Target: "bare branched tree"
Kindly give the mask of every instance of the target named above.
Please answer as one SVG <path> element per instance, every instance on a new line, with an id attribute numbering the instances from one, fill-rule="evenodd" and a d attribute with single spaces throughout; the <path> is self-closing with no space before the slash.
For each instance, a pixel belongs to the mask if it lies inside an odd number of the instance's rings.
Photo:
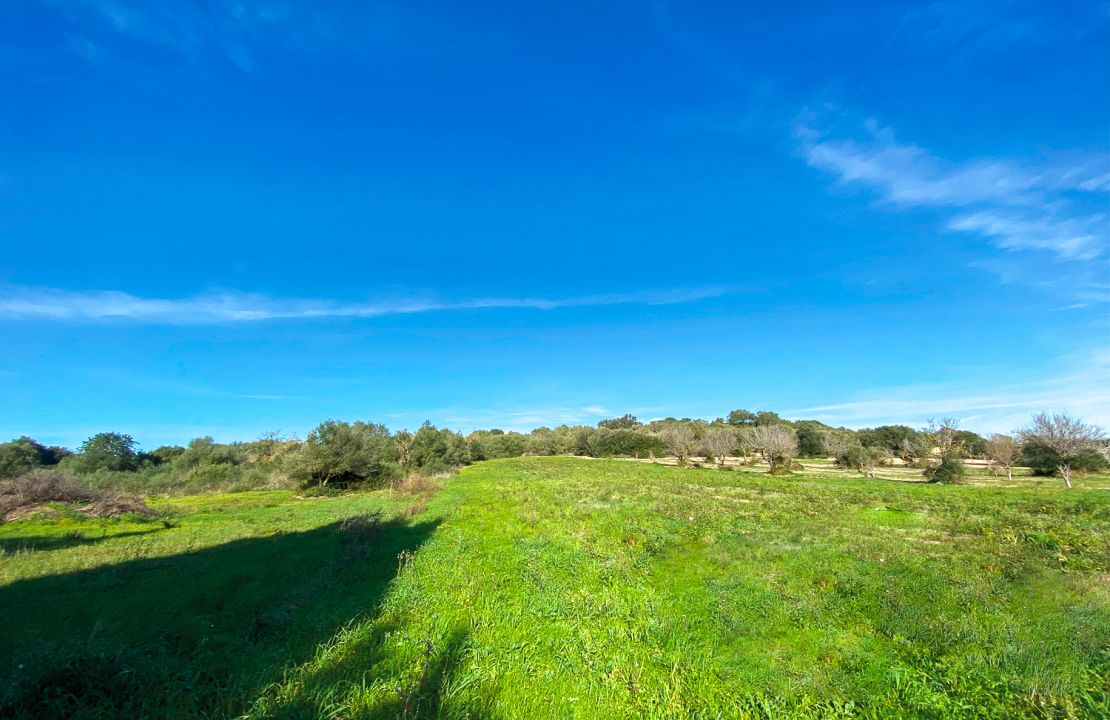
<path id="1" fill-rule="evenodd" d="M 1012 436 L 1000 434 L 991 434 L 987 440 L 987 457 L 992 468 L 997 467 L 1007 470 L 1008 481 L 1012 481 L 1012 470 L 1017 461 L 1019 450 L 1019 446 Z"/>
<path id="2" fill-rule="evenodd" d="M 769 465 L 772 472 L 784 465 L 788 466 L 796 455 L 798 448 L 797 434 L 793 429 L 785 425 L 772 425 L 758 426 L 752 429 L 751 438 L 754 448 Z"/>
<path id="3" fill-rule="evenodd" d="M 675 456 L 679 466 L 684 466 L 696 444 L 696 438 L 693 428 L 683 423 L 671 423 L 659 430 L 658 434 L 671 454 Z"/>
<path id="4" fill-rule="evenodd" d="M 735 453 L 738 443 L 735 430 L 731 428 L 720 427 L 709 430 L 704 440 L 705 449 L 710 456 L 716 459 L 719 466 L 723 467 L 727 457 Z"/>
<path id="5" fill-rule="evenodd" d="M 736 432 L 737 446 L 737 453 L 747 462 L 749 457 L 756 451 L 753 436 L 754 428 L 749 426 L 738 427 Z"/>
<path id="6" fill-rule="evenodd" d="M 827 455 L 835 458 L 841 455 L 850 448 L 859 444 L 858 439 L 849 431 L 834 429 L 822 432 L 822 440 L 826 450 Z"/>
<path id="7" fill-rule="evenodd" d="M 932 418 L 928 419 L 928 424 L 925 431 L 928 433 L 941 456 L 947 455 L 951 452 L 956 441 L 959 422 L 955 419 L 946 417 L 938 421 Z"/>
<path id="8" fill-rule="evenodd" d="M 1083 422 L 1078 418 L 1072 418 L 1067 412 L 1056 414 L 1040 413 L 1033 416 L 1030 425 L 1018 432 L 1021 443 L 1037 443 L 1047 448 L 1057 455 L 1057 467 L 1068 488 L 1072 488 L 1071 477 L 1071 466 L 1077 455 L 1087 451 L 1098 451 L 1105 436 L 1101 428 Z"/>

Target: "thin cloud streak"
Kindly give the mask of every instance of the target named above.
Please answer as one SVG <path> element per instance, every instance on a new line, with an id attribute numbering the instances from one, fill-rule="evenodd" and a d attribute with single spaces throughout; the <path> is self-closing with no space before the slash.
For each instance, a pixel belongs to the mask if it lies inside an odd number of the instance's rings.
<path id="1" fill-rule="evenodd" d="M 1079 206 L 1107 192 L 1109 159 L 1104 153 L 1077 163 L 1031 167 L 1002 159 L 973 159 L 960 163 L 947 161 L 916 145 L 897 142 L 892 131 L 871 120 L 864 122 L 865 140 L 829 138 L 802 119 L 794 124 L 801 154 L 809 165 L 835 176 L 840 183 L 866 185 L 876 190 L 884 201 L 902 207 L 931 207 L 955 211 L 944 226 L 950 231 L 970 233 L 985 237 L 1002 250 L 1048 250 L 1063 260 L 1084 261 L 1103 255 L 1107 240 L 1107 214 L 1082 210 Z"/>
<path id="2" fill-rule="evenodd" d="M 614 417 L 615 413 L 601 405 L 588 405 L 584 406 L 535 406 L 500 409 L 477 409 L 472 411 L 444 409 L 432 414 L 436 417 L 441 417 L 443 424 L 452 427 L 459 427 L 466 431 L 495 428 L 512 431 L 529 432 L 536 427 L 545 426 L 553 427 L 564 424 L 593 424 L 599 420 L 609 417 Z"/>
<path id="3" fill-rule="evenodd" d="M 812 418 L 855 427 L 890 423 L 923 425 L 929 417 L 954 416 L 971 429 L 995 432 L 1009 432 L 1026 423 L 1034 412 L 1065 410 L 1104 426 L 1110 426 L 1110 352 L 1100 350 L 1092 354 L 1085 366 L 1071 373 L 1044 381 L 1002 384 L 988 392 L 962 392 L 954 385 L 918 385 L 870 391 L 854 400 L 787 411 L 787 416 Z"/>
<path id="4" fill-rule="evenodd" d="M 620 294 L 603 294 L 565 298 L 480 298 L 456 301 L 410 298 L 361 303 L 346 303 L 317 299 L 280 299 L 263 295 L 232 292 L 211 293 L 182 299 L 144 298 L 118 291 L 94 291 L 82 292 L 45 288 L 10 287 L 0 291 L 0 318 L 12 320 L 38 320 L 71 322 L 121 320 L 152 324 L 222 324 L 282 320 L 310 320 L 378 317 L 436 312 L 507 309 L 553 310 L 565 308 L 634 305 L 654 306 L 692 303 L 729 294 L 734 291 L 722 286 Z"/>

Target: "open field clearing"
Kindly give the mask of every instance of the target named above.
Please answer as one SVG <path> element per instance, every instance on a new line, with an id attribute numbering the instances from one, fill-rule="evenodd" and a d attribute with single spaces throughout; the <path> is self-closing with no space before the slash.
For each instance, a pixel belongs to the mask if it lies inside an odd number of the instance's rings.
<path id="1" fill-rule="evenodd" d="M 1049 488 L 1062 486 L 1064 482 L 1058 477 L 1034 475 L 1028 467 L 1013 467 L 1013 481 L 1007 479 L 1005 471 L 991 470 L 985 461 L 968 460 L 963 462 L 967 473 L 961 480 L 962 484 L 989 487 L 1022 487 L 1029 488 L 1042 487 Z M 833 459 L 805 457 L 794 461 L 803 468 L 797 474 L 813 477 L 852 479 L 867 477 L 855 469 L 838 467 Z M 922 469 L 899 461 L 895 461 L 890 464 L 876 467 L 873 479 L 920 483 L 926 482 Z M 729 470 L 760 475 L 767 473 L 768 464 L 752 457 L 729 457 L 723 466 Z M 1095 489 L 1110 489 L 1110 475 L 1103 473 L 1091 473 L 1075 477 L 1073 481 L 1076 487 Z M 627 459 L 636 462 L 675 466 L 679 463 L 672 456 L 648 459 Z M 717 468 L 718 464 L 710 458 L 696 458 L 692 461 L 705 468 Z"/>
<path id="2" fill-rule="evenodd" d="M 150 501 L 156 517 L 110 520 L 62 515 L 0 524 L 1 669 L 7 679 L 1 714 L 28 717 L 439 717 L 451 718 L 800 717 L 1107 717 L 1110 713 L 1110 496 L 1098 478 L 1069 491 L 1056 482 L 1015 477 L 1014 487 L 944 486 L 810 474 L 778 477 L 752 472 L 678 468 L 614 460 L 523 458 L 478 463 L 449 478 L 435 496 L 386 491 L 305 499 L 286 491 L 203 495 Z"/>

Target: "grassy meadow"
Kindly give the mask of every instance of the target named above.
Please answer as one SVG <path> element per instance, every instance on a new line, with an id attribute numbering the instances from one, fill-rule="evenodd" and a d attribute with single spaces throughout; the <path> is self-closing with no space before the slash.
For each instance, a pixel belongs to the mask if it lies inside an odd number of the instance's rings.
<path id="1" fill-rule="evenodd" d="M 0 523 L 0 671 L 4 676 L 0 715 L 19 717 L 473 718 L 1110 717 L 1110 483 L 1096 477 L 1066 491 L 1060 482 L 975 476 L 967 485 L 945 486 L 858 477 L 816 464 L 803 473 L 778 478 L 746 469 L 680 468 L 648 463 L 555 457 L 478 462 L 434 486 L 304 498 L 288 490 L 151 498 L 157 516 L 99 520 L 64 512 Z"/>

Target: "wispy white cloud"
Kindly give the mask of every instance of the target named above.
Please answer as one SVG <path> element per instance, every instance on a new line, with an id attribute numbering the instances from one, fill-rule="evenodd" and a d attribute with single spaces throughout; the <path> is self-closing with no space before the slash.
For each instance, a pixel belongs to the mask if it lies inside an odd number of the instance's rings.
<path id="1" fill-rule="evenodd" d="M 195 62 L 204 53 L 214 49 L 244 71 L 251 71 L 255 65 L 251 46 L 272 27 L 284 24 L 289 16 L 288 7 L 280 3 L 255 2 L 201 3 L 175 2 L 161 3 L 138 0 L 79 0 L 65 7 L 69 15 L 81 14 L 92 19 L 115 34 L 147 46 L 169 50 Z M 74 49 L 92 62 L 104 57 L 105 51 L 99 38 L 81 34 L 73 37 L 71 44 Z"/>
<path id="2" fill-rule="evenodd" d="M 1097 3 L 1045 3 L 1034 0 L 937 0 L 931 3 L 911 8 L 906 14 L 904 23 L 907 28 L 906 38 L 932 50 L 935 55 L 938 48 L 944 50 L 944 57 L 950 60 L 967 58 L 978 52 L 1037 46 L 1058 45 L 1079 39 L 1105 21 L 1105 10 Z"/>
<path id="3" fill-rule="evenodd" d="M 973 159 L 957 162 L 945 160 L 916 145 L 899 142 L 891 130 L 868 119 L 863 139 L 832 137 L 817 130 L 808 122 L 798 121 L 794 127 L 801 154 L 809 164 L 836 177 L 842 183 L 857 183 L 874 189 L 884 201 L 900 207 L 926 207 L 944 209 L 952 213 L 944 226 L 949 231 L 977 234 L 1003 250 L 1047 250 L 1063 260 L 1089 260 L 1104 254 L 1107 244 L 1107 214 L 1089 209 L 1095 195 L 1107 192 L 1110 157 L 1102 153 L 1084 158 L 1081 162 L 1059 162 L 1036 166 L 1005 159 Z"/>
<path id="4" fill-rule="evenodd" d="M 553 427 L 563 424 L 593 424 L 602 419 L 615 416 L 615 413 L 602 406 L 594 405 L 574 406 L 569 405 L 529 406 L 463 410 L 447 408 L 434 411 L 428 416 L 441 419 L 445 426 L 460 428 L 465 431 L 483 428 L 497 428 L 523 432 L 527 432 L 539 426 Z"/>
<path id="5" fill-rule="evenodd" d="M 318 299 L 280 299 L 263 295 L 232 292 L 211 293 L 182 299 L 145 298 L 118 291 L 98 291 L 80 292 L 57 289 L 11 286 L 0 289 L 0 318 L 12 320 L 91 321 L 116 320 L 162 324 L 219 324 L 282 320 L 310 320 L 336 318 L 365 318 L 434 312 L 497 309 L 553 310 L 563 308 L 629 305 L 668 305 L 695 302 L 728 294 L 731 290 L 722 286 L 616 294 L 604 294 L 559 298 L 523 297 L 491 297 L 450 301 L 416 297 L 357 303 L 347 303 Z"/>
<path id="6" fill-rule="evenodd" d="M 890 423 L 924 425 L 929 417 L 956 416 L 967 428 L 985 432 L 1008 432 L 1026 423 L 1034 412 L 1066 410 L 1091 422 L 1110 427 L 1110 350 L 1095 350 L 1075 369 L 1054 378 L 1025 382 L 1002 382 L 985 392 L 980 381 L 961 388 L 957 383 L 907 386 L 875 389 L 839 403 L 789 410 L 785 414 L 791 417 L 805 417 L 856 427 Z"/>
<path id="7" fill-rule="evenodd" d="M 282 47 L 324 46 L 329 49 L 364 49 L 380 42 L 393 34 L 389 7 L 375 4 L 328 7 L 315 3 L 296 4 L 271 0 L 217 0 L 213 2 L 156 2 L 148 0 L 75 0 L 66 4 L 54 0 L 42 0 L 46 5 L 59 5 L 69 20 L 81 19 L 109 32 L 90 32 L 85 23 L 72 23 L 70 46 L 76 52 L 94 63 L 111 55 L 112 36 L 125 38 L 131 42 L 172 52 L 194 63 L 207 56 L 222 57 L 246 72 L 254 71 L 259 55 L 258 48 L 265 41 L 273 41 Z"/>
<path id="8" fill-rule="evenodd" d="M 1104 249 L 1106 215 L 1092 215 L 1072 217 L 1058 217 L 1050 215 L 1038 217 L 1023 217 L 995 209 L 956 215 L 945 226 L 950 230 L 975 233 L 992 238 L 999 248 L 1007 250 L 1031 249 L 1052 251 L 1067 259 L 1088 260 L 1098 256 Z"/>

